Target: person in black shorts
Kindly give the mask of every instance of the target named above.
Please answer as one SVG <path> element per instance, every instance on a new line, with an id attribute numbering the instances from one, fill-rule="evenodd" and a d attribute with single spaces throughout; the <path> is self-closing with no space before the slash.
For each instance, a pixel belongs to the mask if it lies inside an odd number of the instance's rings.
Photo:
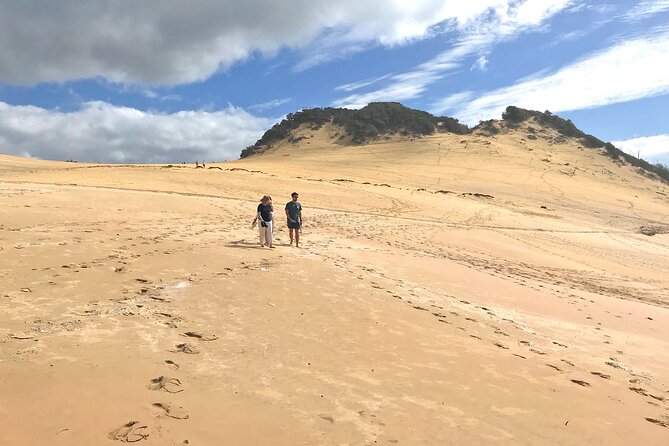
<path id="1" fill-rule="evenodd" d="M 302 223 L 302 214 L 301 216 L 302 207 L 298 200 L 299 196 L 297 192 L 293 192 L 291 195 L 292 200 L 286 204 L 285 209 L 290 238 L 290 244 L 292 244 L 295 239 L 295 246 L 299 247 L 300 230 Z"/>

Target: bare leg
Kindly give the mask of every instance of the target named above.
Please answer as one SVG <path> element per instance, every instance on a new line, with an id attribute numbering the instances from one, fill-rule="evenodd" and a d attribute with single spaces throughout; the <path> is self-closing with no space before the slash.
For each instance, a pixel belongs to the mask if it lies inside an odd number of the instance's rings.
<path id="1" fill-rule="evenodd" d="M 300 236 L 299 233 L 299 229 L 294 229 L 295 233 L 295 237 L 296 245 L 294 246 L 299 247 L 299 240 Z"/>
<path id="2" fill-rule="evenodd" d="M 292 247 L 293 240 L 294 238 L 293 233 L 294 229 L 293 228 L 289 228 L 290 244 Z"/>

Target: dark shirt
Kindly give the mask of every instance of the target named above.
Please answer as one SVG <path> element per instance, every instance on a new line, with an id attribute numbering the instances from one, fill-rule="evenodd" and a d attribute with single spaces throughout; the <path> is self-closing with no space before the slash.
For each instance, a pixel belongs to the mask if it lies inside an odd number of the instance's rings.
<path id="1" fill-rule="evenodd" d="M 256 212 L 260 212 L 262 220 L 266 222 L 268 222 L 272 220 L 272 216 L 271 214 L 272 210 L 272 206 L 269 204 L 265 205 L 261 204 L 259 204 Z"/>
<path id="2" fill-rule="evenodd" d="M 300 213 L 302 209 L 301 204 L 298 202 L 291 201 L 286 204 L 285 208 L 288 212 L 288 214 L 291 218 L 297 222 L 300 222 Z"/>

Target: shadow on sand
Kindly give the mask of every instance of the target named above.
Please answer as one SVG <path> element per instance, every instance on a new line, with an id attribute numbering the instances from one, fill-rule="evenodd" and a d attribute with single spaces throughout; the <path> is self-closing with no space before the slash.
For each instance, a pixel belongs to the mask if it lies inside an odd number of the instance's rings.
<path id="1" fill-rule="evenodd" d="M 233 248 L 259 249 L 264 249 L 264 247 L 260 246 L 259 242 L 238 241 L 234 241 L 225 245 L 226 247 Z"/>

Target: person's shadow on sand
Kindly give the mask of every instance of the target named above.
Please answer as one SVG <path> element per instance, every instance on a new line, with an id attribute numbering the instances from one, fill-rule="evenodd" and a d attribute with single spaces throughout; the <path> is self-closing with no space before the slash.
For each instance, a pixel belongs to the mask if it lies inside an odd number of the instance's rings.
<path id="1" fill-rule="evenodd" d="M 254 249 L 264 249 L 264 247 L 259 245 L 258 243 L 251 242 L 239 240 L 240 241 L 234 241 L 227 244 L 225 246 L 229 248 L 233 248 Z"/>

